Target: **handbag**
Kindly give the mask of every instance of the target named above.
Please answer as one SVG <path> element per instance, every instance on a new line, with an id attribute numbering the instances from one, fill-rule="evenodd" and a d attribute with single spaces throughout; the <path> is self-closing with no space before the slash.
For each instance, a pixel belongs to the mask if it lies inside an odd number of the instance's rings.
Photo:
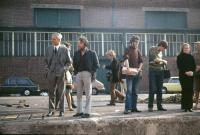
<path id="1" fill-rule="evenodd" d="M 170 71 L 165 64 L 164 66 L 163 64 L 163 78 L 166 79 L 170 78 L 171 76 Z"/>
<path id="2" fill-rule="evenodd" d="M 70 73 L 68 69 L 65 73 L 65 82 L 66 86 L 72 86 L 73 82 L 71 73 Z"/>

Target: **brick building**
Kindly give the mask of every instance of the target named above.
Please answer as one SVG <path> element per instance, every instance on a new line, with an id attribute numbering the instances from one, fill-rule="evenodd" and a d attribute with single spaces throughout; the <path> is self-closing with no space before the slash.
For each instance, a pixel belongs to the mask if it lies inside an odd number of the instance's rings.
<path id="1" fill-rule="evenodd" d="M 125 28 L 129 29 L 131 28 L 136 29 L 155 28 L 157 27 L 151 25 L 149 21 L 153 21 L 149 17 L 156 19 L 161 19 L 165 21 L 162 17 L 168 17 L 168 19 L 171 19 L 173 26 L 166 26 L 169 22 L 160 22 L 160 26 L 156 26 L 161 28 L 167 27 L 172 28 L 179 28 L 194 29 L 198 29 L 200 24 L 200 4 L 199 0 L 149 0 L 95 0 L 42 0 L 39 1 L 35 0 L 1 0 L 0 4 L 0 8 L 1 14 L 0 25 L 6 27 L 45 27 L 43 21 L 47 21 L 46 20 L 48 16 L 49 22 L 52 18 L 53 23 L 45 23 L 47 26 L 59 28 L 61 27 L 70 28 L 68 27 L 95 28 Z M 59 14 L 61 18 L 59 24 L 53 20 L 55 15 Z M 181 26 L 173 27 L 177 24 L 172 21 L 174 20 L 178 22 L 181 21 L 185 21 L 184 24 L 178 24 Z M 74 24 L 69 23 L 67 24 L 61 21 L 70 21 L 69 18 L 65 18 L 66 16 L 70 18 Z M 74 15 L 74 18 L 69 15 Z"/>
<path id="2" fill-rule="evenodd" d="M 128 44 L 130 37 L 134 34 L 139 35 L 141 39 L 140 48 L 144 57 L 145 61 L 144 71 L 141 88 L 144 91 L 148 90 L 147 64 L 148 54 L 148 49 L 160 41 L 164 39 L 169 42 L 169 48 L 165 53 L 165 55 L 169 61 L 169 67 L 171 70 L 173 75 L 177 75 L 175 60 L 176 56 L 180 49 L 180 44 L 183 42 L 188 42 L 192 45 L 198 40 L 200 40 L 200 0 L 115 0 L 39 0 L 0 0 L 0 57 L 0 84 L 7 77 L 11 75 L 19 75 L 28 76 L 41 85 L 44 89 L 47 85 L 42 77 L 43 62 L 42 62 L 46 47 L 51 44 L 50 39 L 51 33 L 57 31 L 61 32 L 64 36 L 64 40 L 69 40 L 73 45 L 73 52 L 76 48 L 76 41 L 81 34 L 85 34 L 88 38 L 90 43 L 90 48 L 96 50 L 100 59 L 101 64 L 109 62 L 104 59 L 104 54 L 107 50 L 112 49 L 116 51 L 119 57 L 122 56 L 124 49 Z M 105 77 L 105 71 L 101 68 L 98 72 L 98 80 L 99 79 L 106 84 Z M 193 52 L 195 49 L 193 45 Z"/>

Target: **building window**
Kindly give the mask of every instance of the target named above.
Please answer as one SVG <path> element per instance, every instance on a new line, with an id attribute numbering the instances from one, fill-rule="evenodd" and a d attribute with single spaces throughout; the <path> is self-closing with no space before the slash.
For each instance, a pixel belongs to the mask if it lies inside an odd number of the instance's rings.
<path id="1" fill-rule="evenodd" d="M 74 27 L 80 27 L 80 9 L 53 9 L 39 8 L 35 8 L 34 11 L 34 25 L 38 27 L 55 27 L 55 28 L 59 27 L 63 28 Z"/>
<path id="2" fill-rule="evenodd" d="M 145 26 L 146 28 L 155 29 L 180 29 L 187 28 L 187 13 L 185 12 L 179 12 L 163 11 L 146 11 L 145 14 Z"/>

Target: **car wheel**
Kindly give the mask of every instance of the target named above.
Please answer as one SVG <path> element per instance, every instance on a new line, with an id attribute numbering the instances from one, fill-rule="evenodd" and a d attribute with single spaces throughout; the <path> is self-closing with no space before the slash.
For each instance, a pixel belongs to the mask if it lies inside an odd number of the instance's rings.
<path id="1" fill-rule="evenodd" d="M 28 96 L 31 94 L 30 90 L 26 89 L 25 91 L 24 89 L 23 95 Z"/>
<path id="2" fill-rule="evenodd" d="M 167 92 L 167 88 L 165 87 L 162 88 L 162 93 L 165 94 L 169 93 Z"/>
<path id="3" fill-rule="evenodd" d="M 98 95 L 98 90 L 96 88 L 92 88 L 92 95 Z"/>

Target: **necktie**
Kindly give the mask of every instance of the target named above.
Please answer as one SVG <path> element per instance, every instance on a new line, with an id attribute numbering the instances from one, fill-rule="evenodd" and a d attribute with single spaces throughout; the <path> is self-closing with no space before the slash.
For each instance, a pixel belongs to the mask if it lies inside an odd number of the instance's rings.
<path id="1" fill-rule="evenodd" d="M 55 46 L 54 51 L 55 55 L 57 52 L 57 48 Z"/>

